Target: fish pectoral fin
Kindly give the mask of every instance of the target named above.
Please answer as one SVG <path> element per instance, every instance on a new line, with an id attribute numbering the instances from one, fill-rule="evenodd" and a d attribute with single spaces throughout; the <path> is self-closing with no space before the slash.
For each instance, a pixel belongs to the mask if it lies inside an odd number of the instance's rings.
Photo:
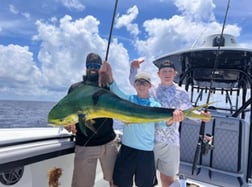
<path id="1" fill-rule="evenodd" d="M 93 120 L 88 120 L 85 122 L 85 126 L 95 133 L 97 133 L 96 129 L 93 127 L 93 124 L 96 122 Z"/>
<path id="2" fill-rule="evenodd" d="M 86 136 L 87 136 L 87 132 L 85 122 L 85 115 L 81 113 L 78 114 L 79 122 L 79 126 L 82 133 Z"/>

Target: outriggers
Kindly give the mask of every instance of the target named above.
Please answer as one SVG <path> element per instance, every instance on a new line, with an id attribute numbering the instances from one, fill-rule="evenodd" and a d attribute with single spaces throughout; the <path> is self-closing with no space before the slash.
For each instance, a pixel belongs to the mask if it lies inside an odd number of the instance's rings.
<path id="1" fill-rule="evenodd" d="M 251 185 L 252 169 L 252 128 L 250 128 L 252 121 L 252 111 L 251 107 L 252 103 L 252 95 L 251 91 L 252 79 L 252 49 L 239 48 L 233 35 L 226 34 L 216 34 L 208 36 L 201 47 L 176 52 L 167 54 L 156 59 L 153 63 L 157 66 L 164 61 L 169 60 L 174 61 L 178 75 L 175 81 L 189 92 L 193 105 L 196 106 L 206 102 L 209 90 L 211 93 L 211 101 L 215 103 L 208 108 L 214 118 L 205 125 L 204 138 L 206 135 L 213 136 L 212 141 L 202 142 L 199 160 L 197 163 L 193 163 L 200 129 L 200 125 L 196 124 L 189 120 L 184 120 L 180 126 L 181 144 L 181 154 L 180 175 L 184 175 L 188 179 L 218 186 L 246 186 Z M 217 52 L 219 53 L 217 67 L 214 66 Z M 196 172 L 191 172 L 194 164 L 196 167 Z"/>

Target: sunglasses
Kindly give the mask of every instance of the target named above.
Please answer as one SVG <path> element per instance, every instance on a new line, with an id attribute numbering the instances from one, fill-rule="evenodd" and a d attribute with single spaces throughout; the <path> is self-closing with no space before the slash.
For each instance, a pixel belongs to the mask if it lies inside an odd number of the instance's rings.
<path id="1" fill-rule="evenodd" d="M 101 65 L 102 64 L 93 63 L 89 63 L 91 64 L 86 64 L 86 68 L 89 69 L 100 69 Z"/>
<path id="2" fill-rule="evenodd" d="M 136 86 L 141 86 L 142 85 L 146 87 L 150 85 L 151 84 L 147 81 L 143 80 L 136 80 L 135 83 Z"/>

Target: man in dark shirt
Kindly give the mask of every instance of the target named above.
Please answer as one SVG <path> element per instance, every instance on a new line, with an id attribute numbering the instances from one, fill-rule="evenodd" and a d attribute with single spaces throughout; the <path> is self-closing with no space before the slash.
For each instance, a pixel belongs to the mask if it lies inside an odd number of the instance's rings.
<path id="1" fill-rule="evenodd" d="M 109 118 L 99 118 L 94 120 L 95 123 L 91 125 L 95 130 L 95 131 L 88 128 L 83 124 L 83 120 L 71 127 L 68 127 L 67 131 L 68 130 L 73 132 L 74 131 L 76 135 L 76 142 L 74 163 L 74 167 L 72 183 L 72 187 L 93 187 L 95 182 L 96 170 L 97 162 L 99 159 L 105 180 L 109 181 L 111 187 L 113 186 L 112 178 L 114 165 L 117 154 L 117 143 L 115 139 L 116 135 L 113 129 L 113 119 Z M 86 59 L 86 74 L 83 78 L 83 81 L 75 83 L 69 88 L 68 93 L 79 87 L 83 85 L 91 85 L 98 86 L 99 72 L 100 67 L 102 63 L 101 57 L 98 55 L 93 53 L 89 53 Z M 79 116 L 81 118 L 85 116 Z"/>

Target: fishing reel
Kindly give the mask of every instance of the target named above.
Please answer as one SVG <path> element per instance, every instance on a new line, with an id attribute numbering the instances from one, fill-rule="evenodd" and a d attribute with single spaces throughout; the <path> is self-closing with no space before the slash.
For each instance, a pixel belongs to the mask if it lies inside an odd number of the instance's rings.
<path id="1" fill-rule="evenodd" d="M 208 154 L 209 150 L 213 150 L 214 149 L 213 140 L 213 136 L 209 134 L 206 134 L 203 139 L 202 141 L 201 148 L 201 153 L 204 155 Z"/>

